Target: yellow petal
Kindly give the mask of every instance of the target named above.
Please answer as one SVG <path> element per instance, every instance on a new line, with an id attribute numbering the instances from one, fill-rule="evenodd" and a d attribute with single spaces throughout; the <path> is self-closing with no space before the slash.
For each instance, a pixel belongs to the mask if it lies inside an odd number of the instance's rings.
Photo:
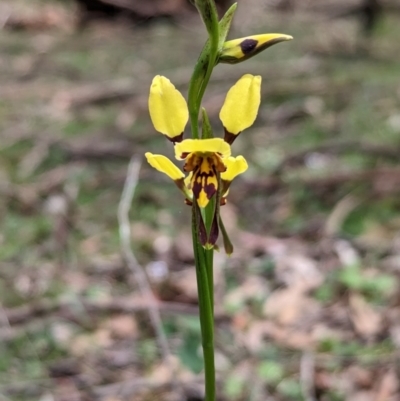
<path id="1" fill-rule="evenodd" d="M 230 157 L 226 159 L 224 159 L 224 163 L 227 168 L 225 172 L 221 173 L 221 179 L 224 181 L 231 181 L 237 176 L 243 173 L 248 169 L 248 165 L 246 161 L 243 156 L 238 156 L 236 157 Z"/>
<path id="2" fill-rule="evenodd" d="M 229 90 L 222 108 L 220 112 L 220 118 L 226 130 L 229 134 L 236 135 L 253 124 L 257 115 L 261 98 L 261 76 L 255 76 L 248 74 L 246 74 Z M 233 140 L 228 140 L 229 144 L 233 142 Z"/>
<path id="3" fill-rule="evenodd" d="M 224 43 L 218 62 L 233 64 L 246 60 L 273 45 L 285 41 L 293 39 L 293 36 L 277 33 L 268 34 L 254 35 L 242 38 L 231 40 Z"/>
<path id="4" fill-rule="evenodd" d="M 162 155 L 157 155 L 147 152 L 145 156 L 148 162 L 152 167 L 161 172 L 165 174 L 170 178 L 175 181 L 183 179 L 185 176 L 183 172 L 173 163 L 166 157 Z"/>
<path id="5" fill-rule="evenodd" d="M 188 189 L 192 190 L 191 185 L 192 180 L 193 172 L 190 172 L 186 177 L 184 180 L 185 185 Z"/>
<path id="6" fill-rule="evenodd" d="M 230 145 L 220 138 L 212 138 L 210 139 L 187 139 L 175 145 L 175 155 L 178 160 L 184 159 L 191 153 L 198 153 L 202 154 L 207 153 L 216 153 L 220 154 L 224 158 L 230 156 L 231 152 Z"/>
<path id="7" fill-rule="evenodd" d="M 151 85 L 149 99 L 149 109 L 152 122 L 157 131 L 167 136 L 171 141 L 175 142 L 182 139 L 183 132 L 188 120 L 188 110 L 186 101 L 182 95 L 166 77 L 160 76 L 155 76 Z"/>

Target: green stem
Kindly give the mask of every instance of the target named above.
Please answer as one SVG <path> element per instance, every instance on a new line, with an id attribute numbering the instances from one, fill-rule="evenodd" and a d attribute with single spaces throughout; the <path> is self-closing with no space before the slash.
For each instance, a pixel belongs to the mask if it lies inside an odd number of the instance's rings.
<path id="1" fill-rule="evenodd" d="M 199 210 L 197 206 L 193 205 L 192 210 L 192 235 L 195 260 L 198 291 L 200 323 L 201 327 L 205 374 L 205 401 L 215 401 L 216 388 L 215 383 L 214 341 L 214 331 L 213 306 L 211 302 L 213 289 L 210 285 L 208 257 L 204 249 L 198 239 L 198 226 Z"/>
<path id="2" fill-rule="evenodd" d="M 209 41 L 207 41 L 197 61 L 189 84 L 188 97 L 188 105 L 191 128 L 192 136 L 195 140 L 199 138 L 198 116 L 199 114 L 202 97 L 200 99 L 199 95 L 205 76 L 207 75 L 209 62 Z"/>
<path id="3" fill-rule="evenodd" d="M 205 0 L 202 6 L 199 9 L 199 4 L 196 5 L 205 23 L 209 37 L 202 51 L 196 64 L 189 84 L 188 103 L 189 113 L 192 135 L 195 140 L 199 138 L 198 118 L 200 110 L 202 99 L 218 57 L 219 41 L 219 27 L 217 14 L 214 1 L 212 0 L 209 1 Z M 204 13 L 204 9 L 208 9 L 209 13 Z M 205 7 L 206 3 L 208 3 L 208 7 Z"/>
<path id="4" fill-rule="evenodd" d="M 215 379 L 214 340 L 214 305 L 213 282 L 213 249 L 209 250 L 204 249 L 199 240 L 199 219 L 205 218 L 206 230 L 209 234 L 213 217 L 214 205 L 211 201 L 203 217 L 195 199 L 192 209 L 192 233 L 196 270 L 199 304 L 199 310 L 204 360 L 205 378 L 205 401 L 215 401 L 216 392 Z M 219 25 L 214 0 L 199 0 L 195 3 L 206 26 L 209 36 L 196 64 L 189 84 L 188 105 L 192 136 L 193 139 L 200 139 L 198 122 L 200 109 L 203 96 L 209 81 L 218 56 L 219 36 Z"/>
<path id="5" fill-rule="evenodd" d="M 214 316 L 214 280 L 213 267 L 213 263 L 214 249 L 204 250 L 206 262 L 207 277 L 208 279 L 208 286 L 209 290 L 211 307 L 213 316 Z"/>

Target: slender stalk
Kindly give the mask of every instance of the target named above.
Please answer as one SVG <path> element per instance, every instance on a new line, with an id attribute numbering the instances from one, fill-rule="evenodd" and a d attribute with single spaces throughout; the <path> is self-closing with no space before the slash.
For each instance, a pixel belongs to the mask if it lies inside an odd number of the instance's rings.
<path id="1" fill-rule="evenodd" d="M 214 288 L 209 286 L 209 267 L 205 250 L 200 243 L 198 239 L 198 226 L 199 210 L 196 206 L 192 206 L 192 235 L 196 269 L 199 304 L 199 310 L 202 338 L 203 355 L 204 359 L 205 381 L 205 401 L 215 401 L 216 390 L 215 379 L 214 346 L 214 332 L 213 305 L 211 302 L 211 294 Z"/>
<path id="2" fill-rule="evenodd" d="M 215 379 L 214 340 L 214 295 L 213 272 L 213 249 L 204 249 L 199 240 L 199 219 L 204 219 L 208 236 L 213 222 L 215 207 L 215 199 L 209 203 L 203 215 L 195 200 L 192 209 L 192 234 L 195 259 L 199 304 L 199 311 L 201 328 L 205 375 L 205 401 L 215 401 L 216 392 Z M 200 139 L 198 121 L 201 104 L 204 93 L 209 81 L 218 56 L 219 36 L 219 25 L 214 0 L 195 0 L 195 4 L 206 26 L 209 36 L 196 64 L 189 84 L 188 103 L 191 130 L 193 139 Z"/>
<path id="3" fill-rule="evenodd" d="M 213 263 L 214 249 L 209 249 L 211 250 L 204 250 L 206 263 L 206 267 L 207 273 L 208 283 L 212 313 L 212 314 L 214 318 L 214 280 L 213 267 Z M 214 326 L 214 321 L 213 324 Z"/>
<path id="4" fill-rule="evenodd" d="M 208 39 L 197 61 L 189 84 L 188 97 L 188 105 L 192 137 L 197 140 L 199 136 L 198 117 L 202 98 L 199 95 L 202 85 L 203 87 L 204 80 L 208 70 L 209 60 L 210 43 Z"/>
<path id="5" fill-rule="evenodd" d="M 220 36 L 219 31 L 218 17 L 215 5 L 214 0 L 200 0 L 194 2 L 204 22 L 208 32 L 209 37 L 202 51 L 196 64 L 190 81 L 189 88 L 188 99 L 189 113 L 192 135 L 195 140 L 199 138 L 198 120 L 202 99 L 218 57 L 218 49 Z"/>

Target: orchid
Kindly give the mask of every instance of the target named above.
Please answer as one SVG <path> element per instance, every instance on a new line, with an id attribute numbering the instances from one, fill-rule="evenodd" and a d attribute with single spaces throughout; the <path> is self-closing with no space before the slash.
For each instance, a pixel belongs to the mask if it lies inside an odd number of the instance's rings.
<path id="1" fill-rule="evenodd" d="M 174 144 L 175 156 L 177 160 L 184 160 L 183 171 L 165 156 L 148 152 L 144 155 L 151 166 L 171 178 L 184 195 L 186 203 L 190 205 L 195 201 L 200 208 L 206 208 L 213 197 L 218 197 L 220 205 L 225 204 L 230 185 L 233 179 L 247 170 L 248 166 L 244 156 L 232 157 L 230 145 L 241 132 L 252 125 L 256 118 L 260 103 L 261 77 L 246 74 L 229 90 L 220 113 L 220 117 L 225 133 L 224 139 L 218 138 L 194 139 L 183 139 L 185 127 L 188 121 L 188 113 L 187 104 L 183 96 L 166 77 L 158 76 L 154 78 L 150 89 L 149 102 L 150 117 L 156 130 L 167 137 Z M 214 245 L 218 236 L 218 228 L 212 229 L 213 237 L 207 239 L 205 234 L 201 236 L 202 244 L 210 246 Z M 202 232 L 204 223 L 200 222 Z M 217 221 L 218 215 L 212 220 Z M 219 213 L 217 207 L 214 213 Z"/>
<path id="2" fill-rule="evenodd" d="M 233 248 L 220 216 L 220 207 L 225 205 L 232 181 L 248 169 L 247 161 L 242 155 L 232 156 L 231 146 L 239 135 L 255 122 L 261 102 L 261 76 L 248 74 L 243 75 L 229 90 L 219 114 L 222 125 L 220 138 L 214 136 L 206 111 L 202 108 L 202 126 L 200 135 L 199 120 L 202 99 L 214 67 L 220 63 L 235 64 L 246 60 L 275 44 L 292 39 L 290 35 L 278 34 L 260 34 L 232 40 L 226 40 L 237 5 L 233 4 L 219 22 L 214 0 L 192 0 L 197 8 L 208 32 L 208 38 L 196 64 L 189 85 L 188 102 L 167 77 L 157 75 L 152 81 L 148 103 L 150 115 L 155 130 L 165 136 L 174 146 L 175 159 L 183 163 L 179 166 L 162 154 L 145 153 L 146 159 L 151 166 L 173 180 L 183 195 L 185 203 L 192 207 L 192 235 L 199 299 L 200 322 L 202 331 L 205 368 L 205 401 L 215 401 L 215 383 L 213 305 L 213 254 L 220 231 L 222 232 L 224 247 L 227 254 L 232 254 Z M 190 122 L 191 138 L 184 139 L 186 125 Z"/>

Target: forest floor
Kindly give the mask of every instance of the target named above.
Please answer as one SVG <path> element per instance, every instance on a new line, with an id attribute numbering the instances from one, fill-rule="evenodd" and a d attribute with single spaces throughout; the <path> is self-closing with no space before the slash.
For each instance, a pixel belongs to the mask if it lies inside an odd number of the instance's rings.
<path id="1" fill-rule="evenodd" d="M 172 155 L 172 146 L 152 128 L 147 109 L 148 90 L 154 74 L 166 75 L 186 95 L 191 71 L 206 37 L 199 18 L 134 25 L 121 21 L 97 21 L 82 29 L 76 29 L 73 8 L 61 1 L 16 0 L 0 5 L 0 81 L 0 400 L 102 400 L 202 400 L 202 361 L 196 285 L 190 237 L 190 212 L 175 186 L 143 161 L 129 216 L 134 256 L 146 272 L 160 311 L 171 354 L 165 359 L 148 312 L 154 306 L 125 260 L 120 244 L 117 212 L 131 156 L 140 164 L 146 151 Z M 217 67 L 204 101 L 217 136 L 222 132 L 218 114 L 228 88 L 244 73 L 260 74 L 263 79 L 261 110 L 254 126 L 242 134 L 232 147 L 235 155 L 243 154 L 249 162 L 249 171 L 234 182 L 222 214 L 236 251 L 228 259 L 221 250 L 215 258 L 216 355 L 220 401 L 391 401 L 400 400 L 400 41 L 400 15 L 385 13 L 371 37 L 364 37 L 355 18 L 339 19 L 301 9 L 291 14 L 261 9 L 249 0 L 240 2 L 231 38 L 259 32 L 281 32 L 295 36 L 295 40 L 277 45 L 244 64 Z"/>

